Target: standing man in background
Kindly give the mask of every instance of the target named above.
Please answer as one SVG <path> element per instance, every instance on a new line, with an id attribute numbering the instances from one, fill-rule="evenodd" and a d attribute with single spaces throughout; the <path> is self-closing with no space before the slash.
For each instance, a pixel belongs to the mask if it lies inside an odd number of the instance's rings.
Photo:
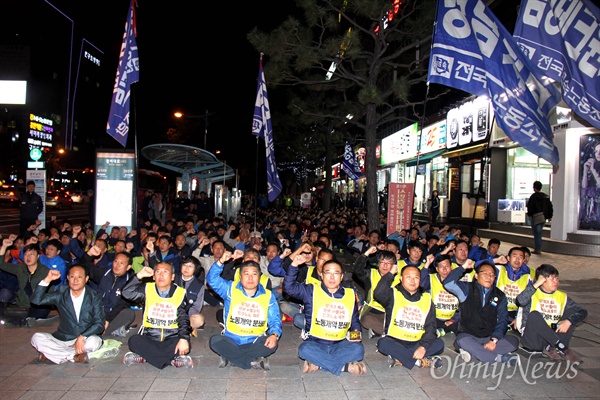
<path id="1" fill-rule="evenodd" d="M 20 235 L 26 235 L 29 227 L 36 224 L 39 215 L 43 210 L 43 203 L 42 199 L 35 191 L 35 182 L 31 180 L 26 183 L 26 192 L 21 195 L 20 206 Z"/>
<path id="2" fill-rule="evenodd" d="M 433 190 L 432 192 L 431 203 L 431 224 L 435 226 L 437 219 L 439 215 L 440 204 L 437 190 Z"/>
<path id="3" fill-rule="evenodd" d="M 541 254 L 542 242 L 542 232 L 546 222 L 546 219 L 551 220 L 553 215 L 553 207 L 547 195 L 541 191 L 542 187 L 542 183 L 536 180 L 533 184 L 534 193 L 530 197 L 527 203 L 527 214 L 531 220 L 532 231 L 534 238 L 534 249 L 533 254 Z"/>

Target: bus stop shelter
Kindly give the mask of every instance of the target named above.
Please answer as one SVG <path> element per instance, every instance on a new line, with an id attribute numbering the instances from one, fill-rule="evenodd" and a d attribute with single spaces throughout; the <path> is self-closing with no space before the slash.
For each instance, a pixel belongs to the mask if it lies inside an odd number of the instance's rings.
<path id="1" fill-rule="evenodd" d="M 212 183 L 224 182 L 230 178 L 235 177 L 235 171 L 225 163 L 221 161 L 212 153 L 202 149 L 186 145 L 165 143 L 167 144 L 155 144 L 144 147 L 141 151 L 141 155 L 150 161 L 151 164 L 179 173 L 182 178 L 182 190 L 191 194 L 191 187 L 192 179 L 197 179 L 199 183 L 199 190 L 203 190 L 210 194 Z"/>

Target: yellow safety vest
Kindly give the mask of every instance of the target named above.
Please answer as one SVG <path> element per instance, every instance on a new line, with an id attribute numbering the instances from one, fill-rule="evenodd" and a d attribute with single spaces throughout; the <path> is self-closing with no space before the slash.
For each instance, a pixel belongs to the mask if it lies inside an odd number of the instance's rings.
<path id="1" fill-rule="evenodd" d="M 371 285 L 370 289 L 367 294 L 366 303 L 369 306 L 382 312 L 385 312 L 385 307 L 374 299 L 374 291 L 377 285 L 381 279 L 381 276 L 378 269 L 371 268 L 370 275 L 370 279 Z"/>
<path id="2" fill-rule="evenodd" d="M 401 283 L 401 274 L 402 268 L 408 265 L 403 259 L 399 260 L 398 261 L 398 272 L 394 278 L 392 282 L 391 287 L 394 287 L 400 283 Z M 425 264 L 425 263 L 421 262 L 417 267 L 420 271 L 422 270 Z"/>
<path id="3" fill-rule="evenodd" d="M 310 335 L 318 338 L 335 341 L 343 340 L 346 336 L 351 324 L 355 301 L 355 294 L 353 289 L 348 288 L 344 288 L 344 296 L 339 299 L 330 296 L 319 286 L 315 285 L 313 292 L 313 311 L 311 321 Z"/>
<path id="4" fill-rule="evenodd" d="M 185 289 L 178 286 L 173 294 L 171 298 L 164 298 L 160 297 L 157 291 L 155 283 L 147 283 L 145 289 L 145 304 L 143 320 L 143 326 L 147 328 L 168 329 L 174 329 L 178 328 L 177 311 L 185 296 Z"/>
<path id="5" fill-rule="evenodd" d="M 472 282 L 474 278 L 475 272 L 475 271 L 476 270 L 472 269 L 468 271 L 466 269 L 464 274 L 459 280 L 459 281 L 464 282 Z M 457 263 L 453 262 L 451 266 L 452 270 L 453 270 L 459 267 L 459 265 Z"/>
<path id="6" fill-rule="evenodd" d="M 446 291 L 437 274 L 431 274 L 430 277 L 431 294 L 436 314 L 436 318 L 445 321 L 450 320 L 455 314 L 460 302 L 456 296 Z"/>
<path id="7" fill-rule="evenodd" d="M 248 297 L 242 290 L 237 288 L 237 282 L 232 287 L 232 293 L 226 321 L 227 330 L 234 334 L 242 336 L 260 336 L 267 330 L 268 314 L 268 309 L 271 297 L 271 291 L 265 288 L 265 293 L 254 297 Z"/>
<path id="8" fill-rule="evenodd" d="M 311 284 L 320 286 L 321 282 L 320 280 L 313 277 L 313 271 L 314 271 L 316 267 L 314 266 L 309 266 L 307 272 L 307 276 L 305 280 L 306 285 L 307 284 Z"/>
<path id="9" fill-rule="evenodd" d="M 496 286 L 505 293 L 508 304 L 508 311 L 517 311 L 518 307 L 516 303 L 516 297 L 526 288 L 531 279 L 529 272 L 520 277 L 517 281 L 513 281 L 509 279 L 508 274 L 504 266 L 500 266 L 499 271 L 498 278 Z"/>
<path id="10" fill-rule="evenodd" d="M 551 294 L 544 293 L 542 290 L 538 289 L 532 297 L 530 311 L 538 311 L 543 317 L 545 321 L 549 326 L 552 324 L 558 323 L 563 314 L 566 305 L 567 297 L 566 293 L 558 290 Z"/>
<path id="11" fill-rule="evenodd" d="M 403 294 L 398 290 L 394 290 L 394 304 L 392 312 L 392 317 L 388 329 L 387 335 L 394 337 L 398 339 L 412 342 L 420 340 L 425 332 L 425 322 L 432 303 L 430 293 L 423 293 L 420 300 L 416 302 L 411 302 L 405 298 Z"/>

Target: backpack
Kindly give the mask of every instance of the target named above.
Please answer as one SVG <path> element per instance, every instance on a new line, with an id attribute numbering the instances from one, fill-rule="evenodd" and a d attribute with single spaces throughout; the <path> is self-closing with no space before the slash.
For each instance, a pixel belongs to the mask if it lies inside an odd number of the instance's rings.
<path id="1" fill-rule="evenodd" d="M 553 206 L 551 201 L 547 195 L 543 199 L 542 207 L 542 211 L 546 219 L 552 219 L 553 215 Z"/>

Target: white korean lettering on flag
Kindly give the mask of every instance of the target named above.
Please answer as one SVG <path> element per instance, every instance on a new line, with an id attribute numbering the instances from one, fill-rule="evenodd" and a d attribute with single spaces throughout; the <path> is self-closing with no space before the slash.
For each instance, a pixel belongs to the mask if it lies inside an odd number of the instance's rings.
<path id="1" fill-rule="evenodd" d="M 534 72 L 540 76 L 546 76 L 560 83 L 563 91 L 562 96 L 566 104 L 576 113 L 595 127 L 600 129 L 600 9 L 588 0 L 522 0 L 515 30 L 514 37 L 534 67 Z"/>
<path id="2" fill-rule="evenodd" d="M 446 85 L 480 96 L 486 96 L 491 98 L 498 124 L 508 136 L 526 149 L 555 165 L 559 162 L 558 152 L 553 143 L 551 128 L 546 117 L 559 100 L 559 93 L 550 81 L 539 82 L 531 72 L 529 60 L 523 55 L 515 41 L 484 3 L 479 0 L 466 0 L 460 1 L 438 1 L 437 19 L 430 59 L 429 74 L 428 78 L 430 82 Z"/>

